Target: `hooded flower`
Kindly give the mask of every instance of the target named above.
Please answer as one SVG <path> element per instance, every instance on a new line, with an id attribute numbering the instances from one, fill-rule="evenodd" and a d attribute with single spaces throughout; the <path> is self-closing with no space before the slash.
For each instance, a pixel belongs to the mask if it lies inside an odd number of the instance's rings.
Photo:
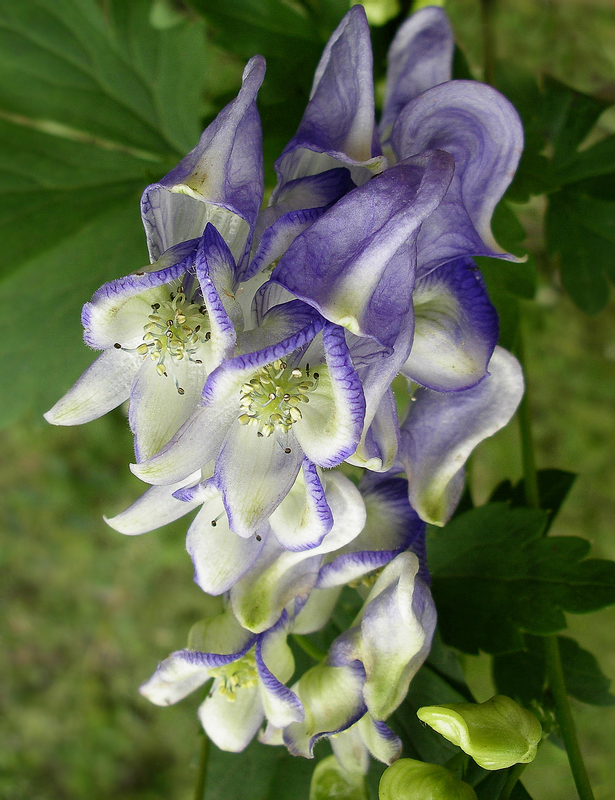
<path id="1" fill-rule="evenodd" d="M 290 678 L 294 669 L 294 661 L 286 640 L 288 629 L 288 618 L 284 617 L 271 629 L 259 635 L 252 634 L 241 627 L 228 609 L 220 614 L 209 618 L 196 625 L 191 635 L 190 649 L 177 651 L 160 664 L 154 674 L 140 689 L 141 694 L 157 705 L 164 706 L 174 704 L 213 678 L 209 694 L 199 708 L 198 716 L 207 734 L 220 749 L 239 753 L 249 744 L 265 718 L 280 727 L 303 718 L 304 712 L 299 699 L 283 683 Z"/>
<path id="2" fill-rule="evenodd" d="M 232 354 L 236 326 L 241 324 L 241 309 L 233 297 L 239 279 L 234 259 L 241 260 L 248 253 L 263 191 L 263 175 L 260 124 L 254 100 L 264 76 L 264 60 L 258 56 L 247 64 L 240 93 L 204 132 L 197 146 L 164 178 L 144 191 L 141 211 L 153 264 L 102 286 L 82 311 L 85 343 L 103 352 L 72 388 L 45 416 L 50 423 L 62 425 L 80 424 L 95 419 L 130 398 L 130 420 L 138 459 L 147 458 L 163 446 L 190 415 L 200 398 L 207 374 L 225 357 Z M 235 254 L 235 259 L 226 256 L 228 248 Z"/>

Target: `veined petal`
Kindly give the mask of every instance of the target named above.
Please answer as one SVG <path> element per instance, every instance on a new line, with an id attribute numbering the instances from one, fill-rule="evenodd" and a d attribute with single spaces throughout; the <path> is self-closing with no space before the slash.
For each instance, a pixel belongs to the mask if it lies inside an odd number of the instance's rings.
<path id="1" fill-rule="evenodd" d="M 256 734 L 264 719 L 264 713 L 260 694 L 258 686 L 239 687 L 232 702 L 219 692 L 215 690 L 199 707 L 198 716 L 207 735 L 219 749 L 230 752 L 240 752 L 244 750 Z"/>
<path id="2" fill-rule="evenodd" d="M 285 550 L 273 537 L 268 537 L 263 553 L 247 575 L 231 589 L 231 602 L 234 613 L 243 626 L 257 633 L 270 628 L 280 616 L 284 608 L 295 598 L 307 598 L 316 581 L 323 555 L 344 546 L 359 534 L 365 521 L 365 510 L 360 494 L 352 482 L 340 473 L 331 473 L 327 479 L 327 499 L 333 514 L 334 525 L 319 545 L 308 550 L 294 551 Z"/>
<path id="3" fill-rule="evenodd" d="M 286 639 L 289 629 L 288 619 L 285 614 L 281 621 L 270 630 L 262 634 L 256 646 L 255 657 L 260 680 L 261 697 L 266 717 L 273 726 L 282 728 L 293 722 L 300 721 L 304 718 L 304 709 L 298 697 L 284 684 L 294 673 L 294 660 Z"/>
<path id="4" fill-rule="evenodd" d="M 144 192 L 141 205 L 143 219 L 152 261 L 172 244 L 201 235 L 208 221 L 214 224 L 229 246 L 237 262 L 241 260 L 261 203 L 264 182 L 261 140 L 261 129 L 255 99 L 265 74 L 265 60 L 260 56 L 256 56 L 248 62 L 244 71 L 241 90 L 236 98 L 220 112 L 212 124 L 204 131 L 197 146 L 166 176 L 158 183 L 150 185 Z"/>
<path id="5" fill-rule="evenodd" d="M 397 31 L 388 53 L 388 63 L 384 105 L 380 128 L 383 141 L 387 140 L 396 119 L 406 104 L 423 91 L 451 79 L 454 44 L 453 33 L 444 8 L 429 6 L 419 10 L 410 16 Z"/>
<path id="6" fill-rule="evenodd" d="M 292 432 L 280 437 L 274 433 L 268 437 L 259 437 L 252 426 L 240 424 L 237 420 L 230 428 L 216 462 L 215 481 L 222 493 L 231 529 L 240 536 L 249 537 L 264 524 L 290 490 L 296 478 L 304 455 L 296 444 Z"/>
<path id="7" fill-rule="evenodd" d="M 48 423 L 59 425 L 76 425 L 85 423 L 102 416 L 128 399 L 132 383 L 142 361 L 142 357 L 135 353 L 114 349 L 104 351 L 84 373 L 73 386 L 44 416 Z"/>
<path id="8" fill-rule="evenodd" d="M 422 226 L 417 242 L 419 275 L 427 273 L 438 266 L 460 256 L 483 255 L 516 259 L 499 247 L 491 231 L 491 218 L 495 207 L 513 178 L 523 147 L 523 129 L 517 112 L 508 100 L 488 85 L 473 81 L 448 81 L 424 92 L 405 106 L 394 126 L 390 142 L 400 159 L 435 148 L 452 154 L 455 164 L 454 176 L 444 200 Z"/>
<path id="9" fill-rule="evenodd" d="M 355 184 L 363 183 L 386 166 L 386 161 L 375 148 L 375 121 L 371 42 L 367 19 L 362 6 L 354 6 L 344 17 L 327 44 L 315 73 L 310 100 L 296 134 L 291 140 L 276 163 L 280 183 L 285 183 L 296 178 L 321 172 L 340 165 L 349 167 Z"/>
<path id="10" fill-rule="evenodd" d="M 160 663 L 152 677 L 139 688 L 140 693 L 156 705 L 163 706 L 174 704 L 205 683 L 209 677 L 209 665 L 191 657 L 192 651 L 183 650 L 176 652 Z"/>
<path id="11" fill-rule="evenodd" d="M 130 464 L 131 471 L 138 477 L 148 483 L 156 485 L 174 484 L 191 474 L 216 457 L 231 424 L 237 416 L 237 407 L 221 404 L 198 408 L 163 449 L 150 458 L 137 464 Z"/>
<path id="12" fill-rule="evenodd" d="M 355 452 L 364 424 L 365 400 L 361 383 L 354 369 L 342 328 L 327 323 L 323 330 L 323 341 L 327 370 L 319 374 L 317 387 L 311 391 L 309 401 L 304 410 L 301 422 L 295 426 L 297 438 L 309 460 L 322 467 L 334 467 Z"/>
<path id="13" fill-rule="evenodd" d="M 374 471 L 385 472 L 392 468 L 397 456 L 400 438 L 397 408 L 394 394 L 390 386 L 381 399 L 372 416 L 370 411 L 371 424 L 365 423 L 361 440 L 354 454 L 347 459 L 347 463 Z M 366 421 L 368 416 L 366 411 Z"/>
<path id="14" fill-rule="evenodd" d="M 425 389 L 417 391 L 408 415 L 402 426 L 402 440 L 400 457 L 409 480 L 409 501 L 423 520 L 437 525 L 444 525 L 453 513 L 463 489 L 463 465 L 476 445 L 506 425 L 514 413 L 522 397 L 524 386 L 521 368 L 514 356 L 497 346 L 489 363 L 489 375 L 477 385 L 462 392 L 440 393 Z"/>
<path id="15" fill-rule="evenodd" d="M 362 491 L 367 514 L 365 524 L 359 535 L 334 554 L 335 558 L 321 568 L 316 586 L 322 588 L 343 585 L 385 565 L 401 552 L 411 548 L 420 556 L 424 558 L 424 548 L 425 526 L 408 502 L 408 484 L 405 479 L 389 477 Z"/>
<path id="16" fill-rule="evenodd" d="M 362 739 L 372 756 L 384 763 L 391 764 L 401 756 L 402 748 L 402 743 L 399 737 L 383 722 L 375 720 L 368 714 L 363 717 L 357 724 Z"/>
<path id="17" fill-rule="evenodd" d="M 366 710 L 362 695 L 362 690 L 365 674 L 361 664 L 356 663 L 340 667 L 320 664 L 307 671 L 293 688 L 303 704 L 305 711 L 305 721 L 292 723 L 283 732 L 284 742 L 292 754 L 312 758 L 314 746 L 319 739 L 336 734 L 347 729 L 362 717 Z"/>
<path id="18" fill-rule="evenodd" d="M 195 266 L 205 305 L 208 313 L 211 336 L 211 345 L 215 359 L 215 366 L 233 355 L 236 341 L 236 326 L 242 326 L 243 316 L 240 305 L 235 298 L 236 266 L 232 255 L 224 240 L 214 226 L 208 223 L 196 254 Z"/>
<path id="19" fill-rule="evenodd" d="M 421 224 L 439 205 L 451 181 L 454 163 L 451 156 L 441 151 L 430 151 L 396 165 L 364 186 L 343 197 L 307 230 L 296 238 L 273 272 L 272 280 L 280 283 L 296 296 L 315 306 L 329 320 L 345 327 L 359 336 L 370 336 L 385 347 L 392 347 L 411 306 L 415 266 L 415 243 Z"/>
<path id="20" fill-rule="evenodd" d="M 113 348 L 118 343 L 125 348 L 135 347 L 143 341 L 143 327 L 152 311 L 152 304 L 160 300 L 161 287 L 181 278 L 193 264 L 198 241 L 194 239 L 169 248 L 153 265 L 138 270 L 127 276 L 108 282 L 95 292 L 91 301 L 84 305 L 81 318 L 84 329 L 84 338 L 87 344 L 96 349 L 104 349 Z"/>
<path id="21" fill-rule="evenodd" d="M 136 535 L 151 531 L 178 519 L 191 511 L 198 506 L 199 502 L 186 502 L 176 499 L 174 492 L 193 483 L 200 477 L 200 471 L 189 476 L 182 481 L 170 486 L 157 486 L 151 487 L 136 501 L 124 511 L 111 518 L 104 517 L 106 523 L 115 530 L 126 535 Z"/>
<path id="22" fill-rule="evenodd" d="M 260 540 L 255 537 L 243 538 L 234 533 L 229 526 L 221 497 L 219 495 L 206 501 L 189 528 L 186 540 L 186 548 L 193 562 L 195 570 L 194 580 L 205 593 L 216 596 L 228 591 L 255 563 L 264 544 L 262 536 Z"/>
<path id="23" fill-rule="evenodd" d="M 299 551 L 317 547 L 333 526 L 333 516 L 326 498 L 325 492 L 315 465 L 304 457 L 301 471 L 298 475 L 293 487 L 272 514 L 269 520 L 272 530 L 278 541 L 286 550 Z"/>
<path id="24" fill-rule="evenodd" d="M 202 363 L 197 363 L 186 356 L 180 361 L 175 360 L 168 368 L 168 373 L 164 375 L 159 374 L 152 359 L 146 357 L 140 367 L 133 384 L 130 396 L 129 418 L 130 426 L 135 438 L 135 454 L 138 461 L 144 461 L 158 452 L 169 442 L 198 406 L 206 377 L 206 366 Z"/>
<path id="25" fill-rule="evenodd" d="M 413 296 L 415 315 L 414 339 L 409 357 L 401 369 L 402 373 L 411 380 L 437 391 L 456 391 L 470 388 L 486 376 L 488 364 L 498 339 L 499 329 L 497 312 L 490 301 L 478 269 L 471 259 L 461 258 L 442 266 L 417 281 Z"/>

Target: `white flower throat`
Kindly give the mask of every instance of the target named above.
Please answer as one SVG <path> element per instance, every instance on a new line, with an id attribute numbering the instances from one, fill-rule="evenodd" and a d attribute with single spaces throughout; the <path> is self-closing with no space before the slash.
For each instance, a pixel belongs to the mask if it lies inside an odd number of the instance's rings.
<path id="1" fill-rule="evenodd" d="M 240 424 L 258 427 L 258 435 L 268 437 L 276 430 L 288 434 L 293 424 L 301 420 L 303 415 L 300 406 L 309 402 L 308 394 L 316 388 L 324 366 L 319 366 L 317 372 L 310 372 L 309 365 L 304 369 L 290 368 L 282 358 L 258 370 L 252 379 L 241 387 L 240 402 L 242 413 L 239 417 Z"/>
<path id="2" fill-rule="evenodd" d="M 184 288 L 181 284 L 175 291 L 169 291 L 168 300 L 164 299 L 151 305 L 152 312 L 148 317 L 148 321 L 143 327 L 143 343 L 137 347 L 137 352 L 145 358 L 149 356 L 156 364 L 156 371 L 161 376 L 167 377 L 169 365 L 186 359 L 200 365 L 203 361 L 196 357 L 201 347 L 211 336 L 206 307 L 187 300 Z M 183 396 L 185 390 L 176 382 L 178 393 Z"/>

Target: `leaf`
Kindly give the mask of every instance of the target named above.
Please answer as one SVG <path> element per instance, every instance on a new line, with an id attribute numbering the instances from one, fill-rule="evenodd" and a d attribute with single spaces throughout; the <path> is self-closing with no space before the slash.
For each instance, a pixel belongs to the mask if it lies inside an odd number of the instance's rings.
<path id="1" fill-rule="evenodd" d="M 221 751 L 212 745 L 208 769 L 207 786 L 207 800 L 297 800 L 297 798 L 307 798 L 310 781 L 315 765 L 314 761 L 291 756 L 284 747 L 272 747 L 254 741 L 241 753 L 231 753 Z"/>
<path id="2" fill-rule="evenodd" d="M 50 406 L 94 358 L 82 343 L 80 307 L 103 282 L 127 273 L 148 262 L 139 215 L 139 195 L 147 184 L 163 176 L 196 141 L 199 135 L 204 47 L 202 22 L 180 24 L 166 30 L 155 30 L 149 23 L 150 0 L 112 4 L 108 20 L 92 0 L 32 0 L 22 3 L 0 0 L 0 229 L 4 250 L 0 278 L 3 284 L 0 310 L 7 325 L 3 367 L 12 380 L 3 382 L 0 425 L 31 408 L 38 414 Z"/>
<path id="3" fill-rule="evenodd" d="M 551 196 L 546 217 L 546 234 L 549 251 L 560 255 L 562 283 L 575 303 L 587 313 L 597 313 L 608 303 L 609 287 L 606 276 L 614 279 L 613 253 L 615 244 L 615 203 L 584 196 L 565 191 L 559 191 Z"/>
<path id="4" fill-rule="evenodd" d="M 569 694 L 582 702 L 593 705 L 602 706 L 615 704 L 615 697 L 609 690 L 611 682 L 602 672 L 596 658 L 588 651 L 580 647 L 576 641 L 568 637 L 559 636 L 558 639 L 566 687 Z"/>
<path id="5" fill-rule="evenodd" d="M 557 172 L 557 179 L 560 184 L 569 184 L 578 181 L 615 172 L 615 135 L 611 135 L 578 154 L 575 159 Z"/>
<path id="6" fill-rule="evenodd" d="M 553 162 L 557 169 L 562 169 L 566 163 L 575 159 L 578 146 L 582 143 L 604 110 L 610 105 L 608 101 L 579 92 L 547 75 L 544 82 L 544 91 L 539 113 L 548 137 L 554 148 Z"/>
<path id="7" fill-rule="evenodd" d="M 525 640 L 526 647 L 523 651 L 495 656 L 493 662 L 493 673 L 498 691 L 509 695 L 527 705 L 534 701 L 544 702 L 543 695 L 547 680 L 543 638 L 526 635 Z M 615 697 L 609 690 L 611 681 L 603 674 L 595 657 L 570 637 L 558 636 L 564 679 L 568 693 L 577 699 L 588 704 L 602 706 L 615 704 Z"/>
<path id="8" fill-rule="evenodd" d="M 566 627 L 564 612 L 584 613 L 615 602 L 615 562 L 596 559 L 583 560 L 590 550 L 589 542 L 577 537 L 544 537 L 542 533 L 547 520 L 546 511 L 511 507 L 500 503 L 490 503 L 455 518 L 438 533 L 431 533 L 428 543 L 433 582 L 432 589 L 438 611 L 442 637 L 446 643 L 469 653 L 477 653 L 480 649 L 492 653 L 520 650 L 523 646 L 522 631 L 542 635 L 556 632 Z"/>
<path id="9" fill-rule="evenodd" d="M 577 476 L 573 473 L 557 469 L 544 469 L 537 472 L 538 491 L 540 502 L 540 507 L 548 512 L 548 520 L 545 529 L 545 534 L 549 529 L 562 504 L 567 496 Z M 491 502 L 510 502 L 513 507 L 522 507 L 526 505 L 525 492 L 525 481 L 522 479 L 513 487 L 509 480 L 502 482 L 495 490 L 491 498 Z"/>

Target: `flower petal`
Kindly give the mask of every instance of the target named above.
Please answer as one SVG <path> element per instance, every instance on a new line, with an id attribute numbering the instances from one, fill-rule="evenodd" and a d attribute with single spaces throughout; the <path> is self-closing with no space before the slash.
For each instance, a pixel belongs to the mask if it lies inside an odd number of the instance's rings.
<path id="1" fill-rule="evenodd" d="M 264 78 L 266 61 L 260 56 L 256 56 L 248 62 L 244 71 L 241 90 L 235 100 L 225 107 L 203 133 L 197 146 L 161 181 L 147 187 L 142 197 L 141 210 L 152 260 L 173 244 L 195 237 L 200 237 L 207 223 L 212 222 L 228 244 L 237 262 L 242 258 L 262 200 L 263 184 L 263 169 L 260 122 L 255 102 L 256 95 Z"/>
<path id="2" fill-rule="evenodd" d="M 356 4 L 345 16 L 327 43 L 315 74 L 310 99 L 296 134 L 291 140 L 276 163 L 276 168 L 281 184 L 306 175 L 312 175 L 341 165 L 349 167 L 355 183 L 360 184 L 384 168 L 386 161 L 380 154 L 375 133 L 375 122 L 372 56 L 369 28 L 364 9 Z"/>
<path id="3" fill-rule="evenodd" d="M 383 141 L 387 140 L 397 117 L 407 103 L 425 90 L 451 79 L 454 44 L 453 33 L 444 8 L 429 6 L 419 10 L 408 18 L 398 30 L 389 49 L 385 97 L 380 129 Z"/>
<path id="4" fill-rule="evenodd" d="M 304 718 L 304 710 L 298 696 L 283 684 L 292 676 L 295 667 L 292 652 L 286 640 L 290 625 L 287 617 L 283 617 L 277 625 L 260 637 L 255 649 L 255 658 L 260 680 L 261 697 L 266 717 L 273 726 L 282 728 L 293 722 L 300 721 Z"/>
<path id="5" fill-rule="evenodd" d="M 194 473 L 178 483 L 170 486 L 158 486 L 150 487 L 143 495 L 124 511 L 111 518 L 104 517 L 106 523 L 115 530 L 126 535 L 136 535 L 151 531 L 178 519 L 191 511 L 198 506 L 199 502 L 186 502 L 176 499 L 173 492 L 191 484 L 200 477 L 200 473 Z"/>
<path id="6" fill-rule="evenodd" d="M 127 400 L 129 396 L 132 383 L 143 359 L 137 353 L 113 349 L 104 351 L 84 373 L 73 386 L 44 416 L 47 422 L 56 425 L 79 425 L 98 418 Z"/>
<path id="7" fill-rule="evenodd" d="M 455 165 L 454 176 L 444 200 L 422 226 L 417 242 L 419 275 L 426 274 L 437 266 L 460 256 L 484 255 L 517 260 L 500 248 L 491 231 L 491 218 L 495 207 L 513 178 L 523 147 L 523 129 L 517 112 L 506 98 L 488 85 L 473 81 L 450 81 L 432 88 L 417 97 L 405 106 L 394 126 L 391 139 L 394 150 L 401 159 L 436 148 L 453 155 Z"/>
<path id="8" fill-rule="evenodd" d="M 432 151 L 398 164 L 365 185 L 343 197 L 307 230 L 296 238 L 273 272 L 272 280 L 280 283 L 296 296 L 315 306 L 329 320 L 345 327 L 358 336 L 369 336 L 386 347 L 392 347 L 411 306 L 415 266 L 415 243 L 421 224 L 437 207 L 448 187 L 453 173 L 453 157 L 441 151 Z"/>
<path id="9" fill-rule="evenodd" d="M 307 671 L 293 688 L 305 708 L 305 720 L 287 726 L 283 734 L 284 742 L 292 754 L 312 758 L 314 746 L 319 739 L 336 734 L 348 728 L 362 717 L 366 710 L 362 695 L 362 689 L 365 677 L 364 669 L 357 661 L 352 664 L 341 666 L 331 666 L 327 664 L 320 664 Z"/>
<path id="10" fill-rule="evenodd" d="M 462 392 L 444 394 L 425 389 L 417 391 L 408 415 L 402 426 L 402 443 L 400 449 L 400 459 L 408 476 L 410 502 L 422 519 L 435 525 L 444 525 L 453 513 L 463 489 L 463 465 L 476 445 L 506 425 L 514 413 L 522 397 L 524 385 L 521 368 L 514 356 L 497 346 L 489 364 L 490 374 L 477 385 Z"/>
<path id="11" fill-rule="evenodd" d="M 365 401 L 362 385 L 354 368 L 342 329 L 338 326 L 327 323 L 323 329 L 323 341 L 326 362 L 328 369 L 319 375 L 317 387 L 310 392 L 309 404 L 305 407 L 302 420 L 294 426 L 297 438 L 308 458 L 317 465 L 326 468 L 335 466 L 354 453 L 359 442 L 364 423 Z"/>
<path id="12" fill-rule="evenodd" d="M 219 749 L 230 752 L 240 752 L 244 750 L 256 734 L 264 719 L 264 713 L 260 694 L 258 686 L 251 687 L 239 687 L 232 702 L 219 692 L 215 691 L 200 705 L 198 712 L 198 716 L 207 735 Z"/>
<path id="13" fill-rule="evenodd" d="M 461 258 L 440 267 L 417 281 L 413 297 L 415 313 L 415 330 L 411 353 L 400 371 L 411 380 L 435 390 L 445 392 L 470 388 L 486 376 L 488 364 L 498 339 L 499 329 L 497 312 L 490 301 L 484 283 L 476 266 L 471 259 Z"/>

